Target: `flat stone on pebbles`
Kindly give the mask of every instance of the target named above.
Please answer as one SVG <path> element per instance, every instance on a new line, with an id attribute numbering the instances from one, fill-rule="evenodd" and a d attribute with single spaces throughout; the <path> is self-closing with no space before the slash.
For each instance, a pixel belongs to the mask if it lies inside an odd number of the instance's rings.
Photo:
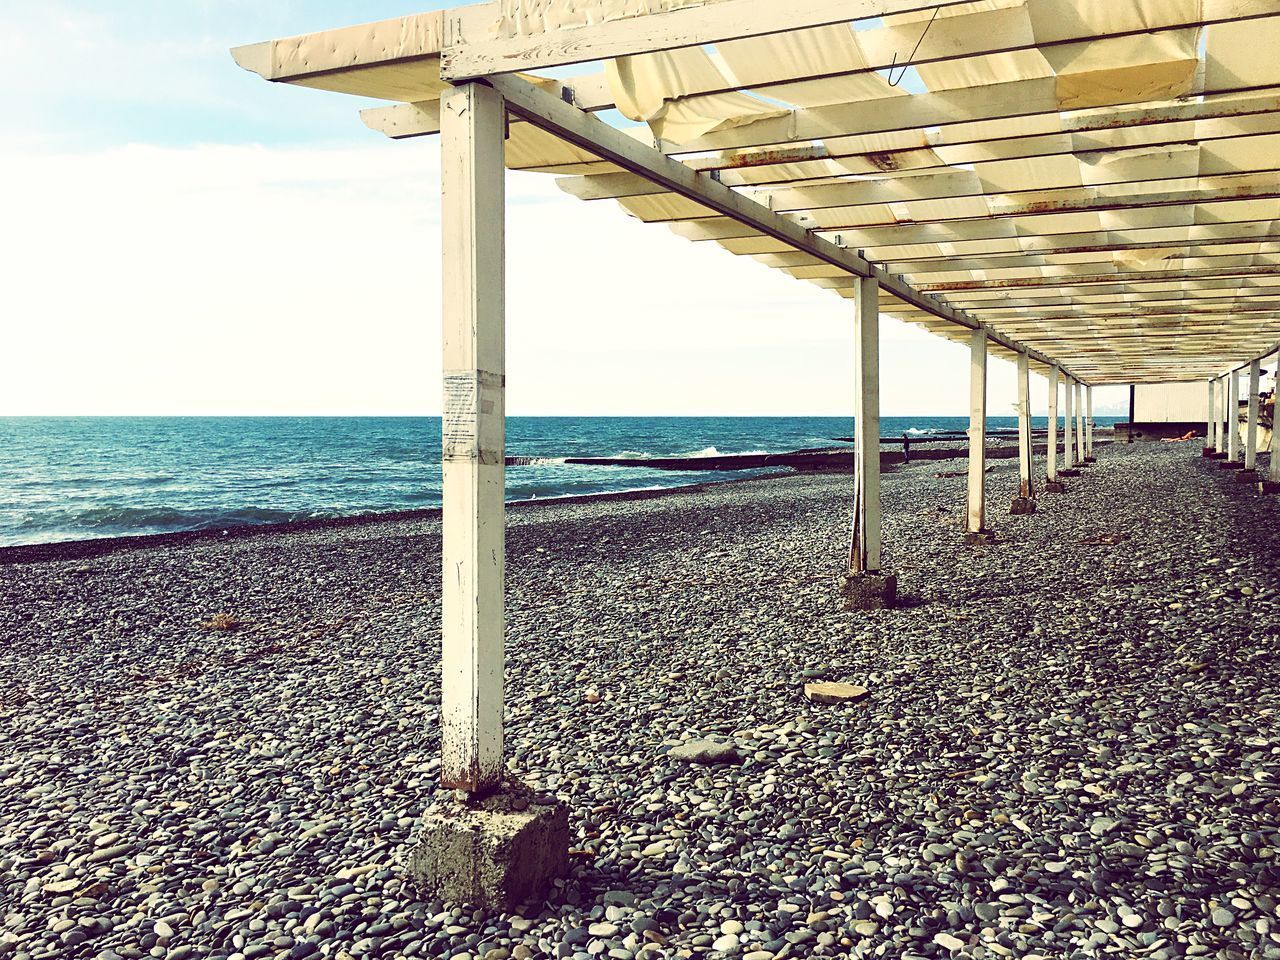
<path id="1" fill-rule="evenodd" d="M 687 762 L 712 765 L 721 764 L 734 764 L 742 762 L 742 756 L 734 745 L 714 741 L 698 739 L 685 742 L 671 749 L 666 756 L 670 758 Z"/>
<path id="2" fill-rule="evenodd" d="M 869 690 L 863 687 L 841 682 L 810 682 L 804 684 L 804 696 L 812 702 L 825 705 L 836 705 L 859 702 L 869 697 Z"/>

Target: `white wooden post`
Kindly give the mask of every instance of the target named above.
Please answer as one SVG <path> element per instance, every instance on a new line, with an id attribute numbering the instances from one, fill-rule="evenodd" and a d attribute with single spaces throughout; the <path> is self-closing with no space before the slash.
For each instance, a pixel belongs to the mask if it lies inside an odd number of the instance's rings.
<path id="1" fill-rule="evenodd" d="M 1074 382 L 1071 376 L 1066 376 L 1064 384 L 1064 440 L 1063 463 L 1064 469 L 1072 469 L 1074 461 L 1074 427 L 1073 404 Z"/>
<path id="2" fill-rule="evenodd" d="M 1216 442 L 1216 422 L 1215 411 L 1216 407 L 1215 380 L 1210 378 L 1207 382 L 1207 396 L 1206 437 L 1204 445 L 1205 452 L 1214 449 Z"/>
<path id="3" fill-rule="evenodd" d="M 855 504 L 849 569 L 853 573 L 879 573 L 881 565 L 880 439 L 879 390 L 879 282 L 874 278 L 861 278 L 858 283 L 855 305 Z"/>
<path id="4" fill-rule="evenodd" d="M 1019 488 L 1019 496 L 1028 499 L 1034 497 L 1033 482 L 1033 461 L 1029 374 L 1029 356 L 1024 352 L 1018 355 L 1017 366 L 1018 385 L 1019 461 L 1020 465 Z"/>
<path id="5" fill-rule="evenodd" d="M 1280 402 L 1276 402 L 1272 409 L 1272 423 L 1269 465 L 1267 479 L 1270 483 L 1280 484 L 1280 416 Z M 1277 393 L 1280 393 L 1280 355 L 1277 359 L 1278 368 L 1276 381 L 1277 385 Z M 1280 397 L 1276 397 L 1276 401 L 1280 401 Z"/>
<path id="6" fill-rule="evenodd" d="M 1087 458 L 1091 461 L 1094 459 L 1094 431 L 1093 402 L 1093 388 L 1091 384 L 1085 388 L 1087 408 L 1086 413 L 1086 444 L 1085 449 Z"/>
<path id="7" fill-rule="evenodd" d="M 971 339 L 971 381 L 968 482 L 968 533 L 979 534 L 985 532 L 985 435 L 987 392 L 986 385 L 987 363 L 987 335 L 984 328 L 973 331 Z"/>
<path id="8" fill-rule="evenodd" d="M 1059 367 L 1055 365 L 1050 369 L 1048 389 L 1048 421 L 1046 478 L 1047 482 L 1057 482 L 1058 436 L 1058 418 L 1059 414 L 1058 401 L 1060 371 Z"/>
<path id="9" fill-rule="evenodd" d="M 1228 452 L 1227 460 L 1231 463 L 1238 463 L 1240 454 L 1239 433 L 1239 378 L 1237 370 L 1232 370 L 1228 375 L 1227 400 L 1227 416 L 1226 421 Z"/>
<path id="10" fill-rule="evenodd" d="M 1084 403 L 1084 386 L 1077 380 L 1075 384 L 1076 440 L 1076 451 L 1077 461 L 1082 464 L 1086 461 L 1085 442 Z"/>
<path id="11" fill-rule="evenodd" d="M 1226 400 L 1225 378 L 1220 377 L 1215 380 L 1215 452 L 1221 454 L 1225 452 L 1226 442 L 1225 417 L 1227 398 Z"/>
<path id="12" fill-rule="evenodd" d="M 1254 360 L 1249 366 L 1248 399 L 1248 408 L 1246 434 L 1244 467 L 1248 471 L 1256 470 L 1256 462 L 1258 431 L 1258 424 L 1260 397 L 1260 360 Z"/>
<path id="13" fill-rule="evenodd" d="M 446 786 L 475 793 L 484 793 L 501 783 L 503 768 L 505 351 L 505 107 L 501 96 L 487 86 L 471 83 L 445 90 L 441 104 L 442 166 L 444 413 L 443 417 L 442 780 Z"/>

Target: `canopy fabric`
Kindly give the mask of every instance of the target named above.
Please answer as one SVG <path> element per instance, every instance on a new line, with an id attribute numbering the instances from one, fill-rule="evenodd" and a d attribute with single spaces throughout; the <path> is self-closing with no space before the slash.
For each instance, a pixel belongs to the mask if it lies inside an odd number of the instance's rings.
<path id="1" fill-rule="evenodd" d="M 626 131 L 824 238 L 847 247 L 1009 338 L 1058 360 L 1090 383 L 1208 378 L 1280 345 L 1280 56 L 1280 0 L 942 0 L 857 2 L 858 13 L 883 8 L 884 16 L 727 38 L 601 59 L 601 72 L 560 81 L 585 110 L 613 108 L 640 125 Z M 751 0 L 502 0 L 442 14 L 442 26 L 415 18 L 247 48 L 240 61 L 268 78 L 424 105 L 443 90 L 440 56 L 494 39 L 571 48 L 582 32 L 603 23 L 642 32 L 661 17 L 693 27 L 718 6 L 746 9 Z M 847 298 L 856 294 L 853 276 L 524 123 L 512 123 L 507 165 L 555 174 L 565 191 L 587 200 L 610 199 L 644 222 L 665 224 L 692 242 L 709 242 Z M 881 311 L 962 340 L 969 330 L 888 296 Z M 308 68 L 318 50 L 330 61 L 323 71 Z"/>

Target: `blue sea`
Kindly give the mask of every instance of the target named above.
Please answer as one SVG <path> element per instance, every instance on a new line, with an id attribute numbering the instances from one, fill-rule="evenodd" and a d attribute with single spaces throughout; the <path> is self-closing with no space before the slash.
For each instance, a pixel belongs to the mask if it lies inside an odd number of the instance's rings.
<path id="1" fill-rule="evenodd" d="M 134 535 L 433 507 L 441 503 L 440 420 L 435 418 L 49 418 L 0 418 L 0 545 Z M 679 486 L 750 473 L 673 472 L 641 467 L 579 466 L 556 462 L 569 457 L 648 457 L 767 452 L 838 446 L 834 438 L 852 436 L 853 418 L 585 417 L 558 418 L 514 417 L 508 420 L 508 456 L 534 458 L 536 464 L 507 468 L 507 499 L 527 500 Z M 965 430 L 964 417 L 885 417 L 881 429 L 886 436 Z M 991 418 L 992 431 L 1015 429 L 1014 418 Z"/>

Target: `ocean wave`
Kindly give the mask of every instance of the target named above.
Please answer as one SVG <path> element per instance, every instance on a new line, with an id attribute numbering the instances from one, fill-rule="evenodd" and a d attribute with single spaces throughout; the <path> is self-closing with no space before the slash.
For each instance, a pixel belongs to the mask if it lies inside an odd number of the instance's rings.
<path id="1" fill-rule="evenodd" d="M 326 511 L 293 511 L 259 508 L 217 508 L 185 509 L 169 507 L 130 507 L 108 504 L 76 510 L 70 509 L 26 516 L 16 527 L 27 534 L 46 534 L 63 538 L 87 534 L 106 535 L 127 535 L 131 533 L 172 532 L 288 522 L 331 515 Z"/>

